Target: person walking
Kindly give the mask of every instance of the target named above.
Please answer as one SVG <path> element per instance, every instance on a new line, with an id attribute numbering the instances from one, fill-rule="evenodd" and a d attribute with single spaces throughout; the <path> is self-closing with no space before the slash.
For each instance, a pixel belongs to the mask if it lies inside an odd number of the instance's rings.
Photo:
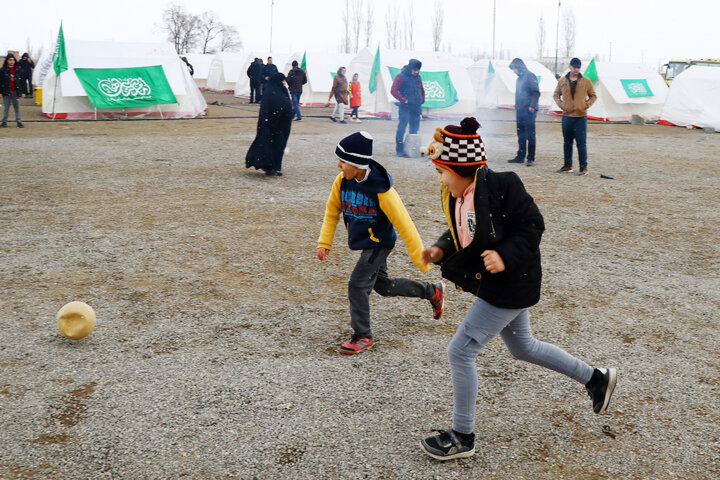
<path id="1" fill-rule="evenodd" d="M 527 166 L 533 166 L 535 161 L 536 141 L 535 124 L 538 108 L 538 103 L 540 92 L 537 77 L 534 73 L 528 70 L 524 62 L 519 58 L 514 58 L 508 67 L 517 75 L 515 95 L 516 122 L 518 142 L 518 150 L 514 159 L 509 160 L 509 163 L 524 163 L 527 155 Z"/>
<path id="2" fill-rule="evenodd" d="M 0 91 L 3 97 L 3 115 L 0 127 L 7 127 L 7 120 L 9 113 L 10 105 L 14 108 L 17 127 L 23 128 L 20 111 L 18 98 L 22 98 L 25 96 L 26 82 L 24 71 L 18 66 L 14 55 L 9 52 L 0 70 Z"/>
<path id="3" fill-rule="evenodd" d="M 430 149 L 430 159 L 435 164 L 441 186 L 441 201 L 449 229 L 430 247 L 421 253 L 423 263 L 440 263 L 443 277 L 453 282 L 464 291 L 478 297 L 470 308 L 451 341 L 447 349 L 453 390 L 452 428 L 420 441 L 423 452 L 437 460 L 447 460 L 472 456 L 475 451 L 474 427 L 478 385 L 477 357 L 493 338 L 500 334 L 512 357 L 556 371 L 584 385 L 596 414 L 605 413 L 617 381 L 617 370 L 613 368 L 594 368 L 554 345 L 533 338 L 528 308 L 539 302 L 542 278 L 540 244 L 545 227 L 542 215 L 515 172 L 495 172 L 488 169 L 484 143 L 477 131 L 479 124 L 475 118 L 465 118 L 460 126 L 450 125 L 436 133 L 437 148 Z"/>
<path id="4" fill-rule="evenodd" d="M 23 53 L 19 62 L 18 61 L 18 66 L 22 69 L 24 73 L 25 83 L 25 90 L 30 98 L 32 98 L 34 93 L 32 79 L 35 66 L 34 62 L 30 58 L 28 53 Z"/>
<path id="5" fill-rule="evenodd" d="M 282 176 L 282 160 L 290 133 L 292 121 L 292 106 L 285 83 L 285 74 L 277 73 L 270 77 L 266 84 L 259 111 L 256 136 L 246 155 L 246 168 L 264 169 L 266 176 Z"/>
<path id="6" fill-rule="evenodd" d="M 326 106 L 330 106 L 330 99 L 334 96 L 336 104 L 330 119 L 334 122 L 347 123 L 344 119 L 344 112 L 345 108 L 348 104 L 348 83 L 345 75 L 346 71 L 346 67 L 340 67 L 335 75 Z"/>
<path id="7" fill-rule="evenodd" d="M 317 245 L 317 256 L 320 261 L 325 261 L 329 253 L 341 212 L 348 235 L 348 245 L 351 250 L 361 250 L 360 256 L 348 282 L 348 298 L 350 306 L 351 327 L 354 332 L 351 338 L 337 349 L 342 354 L 357 354 L 373 346 L 373 337 L 370 324 L 370 311 L 369 296 L 373 290 L 382 296 L 400 296 L 421 298 L 429 301 L 433 309 L 433 318 L 438 319 L 443 315 L 446 286 L 444 282 L 430 283 L 401 278 L 389 278 L 387 270 L 387 259 L 394 247 L 397 239 L 396 228 L 402 237 L 413 263 L 425 274 L 431 267 L 421 262 L 422 241 L 412 220 L 393 185 L 392 177 L 381 164 L 372 159 L 372 137 L 368 132 L 362 131 L 348 136 L 339 142 L 335 150 L 341 172 L 336 176 L 326 205 L 324 219 Z"/>
<path id="8" fill-rule="evenodd" d="M 588 175 L 588 160 L 586 140 L 587 134 L 587 111 L 597 99 L 592 82 L 580 73 L 581 63 L 580 58 L 572 58 L 570 62 L 570 71 L 558 81 L 553 97 L 556 103 L 562 110 L 562 130 L 564 141 L 564 165 L 557 171 L 563 173 L 573 173 L 572 161 L 573 149 L 573 140 L 577 146 L 579 163 L 579 176 Z"/>
<path id="9" fill-rule="evenodd" d="M 307 76 L 305 71 L 298 66 L 298 63 L 295 59 L 292 63 L 292 68 L 288 73 L 287 78 L 288 88 L 292 99 L 293 109 L 293 115 L 296 121 L 301 121 L 302 117 L 299 106 L 300 100 L 303 90 L 303 85 L 307 83 Z"/>
<path id="10" fill-rule="evenodd" d="M 425 100 L 425 94 L 420 74 L 419 73 L 423 63 L 416 59 L 410 59 L 408 63 L 394 79 L 391 89 L 391 95 L 399 101 L 399 119 L 396 134 L 396 154 L 400 157 L 409 157 L 405 152 L 404 141 L 406 128 L 409 126 L 409 134 L 415 134 L 418 132 L 422 110 L 422 105 Z"/>
<path id="11" fill-rule="evenodd" d="M 352 110 L 350 114 L 350 119 L 356 123 L 363 123 L 359 120 L 359 116 L 358 112 L 359 108 L 362 104 L 361 89 L 361 85 L 359 81 L 359 73 L 354 73 L 351 81 L 349 85 L 349 94 L 350 106 Z"/>

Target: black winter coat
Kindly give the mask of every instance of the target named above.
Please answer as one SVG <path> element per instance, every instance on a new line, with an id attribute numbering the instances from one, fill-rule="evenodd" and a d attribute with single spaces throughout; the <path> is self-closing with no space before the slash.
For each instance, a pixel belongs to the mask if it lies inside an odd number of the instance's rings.
<path id="1" fill-rule="evenodd" d="M 539 245 L 545 228 L 543 218 L 537 206 L 525 189 L 519 177 L 513 172 L 494 172 L 486 168 L 481 168 L 476 172 L 474 200 L 476 225 L 473 240 L 467 247 L 460 249 L 455 218 L 455 200 L 443 186 L 443 208 L 451 226 L 434 244 L 444 251 L 443 259 L 440 263 L 442 276 L 453 282 L 461 289 L 474 294 L 494 306 L 502 308 L 527 308 L 539 302 L 542 272 Z M 480 254 L 487 249 L 496 250 L 504 261 L 506 269 L 500 273 L 492 274 L 486 271 Z"/>
<path id="2" fill-rule="evenodd" d="M 252 62 L 248 68 L 246 73 L 250 80 L 260 82 L 262 79 L 261 74 L 262 66 L 257 62 Z"/>
<path id="3" fill-rule="evenodd" d="M 24 69 L 20 68 L 16 62 L 15 71 L 15 86 L 17 91 L 17 95 L 23 94 L 27 94 L 27 78 Z M 11 78 L 10 69 L 8 66 L 0 68 L 0 93 L 3 95 L 11 95 Z"/>
<path id="4" fill-rule="evenodd" d="M 282 159 L 290 133 L 292 121 L 292 104 L 287 90 L 283 84 L 285 77 L 283 73 L 277 73 L 266 82 L 260 106 L 256 137 L 246 155 L 246 169 L 252 166 L 257 169 L 270 170 L 281 170 L 282 164 Z"/>
<path id="5" fill-rule="evenodd" d="M 276 65 L 272 64 L 266 64 L 261 67 L 261 72 L 262 82 L 267 82 L 264 77 L 271 77 L 277 73 L 278 73 L 278 70 Z"/>
<path id="6" fill-rule="evenodd" d="M 293 67 L 288 74 L 287 78 L 288 88 L 291 93 L 302 93 L 303 89 L 303 85 L 307 83 L 307 78 L 306 74 L 304 70 L 298 67 Z"/>

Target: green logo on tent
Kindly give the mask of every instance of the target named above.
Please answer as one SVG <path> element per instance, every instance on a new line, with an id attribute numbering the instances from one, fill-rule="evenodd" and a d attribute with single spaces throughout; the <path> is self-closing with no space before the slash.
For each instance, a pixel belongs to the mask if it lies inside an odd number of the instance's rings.
<path id="1" fill-rule="evenodd" d="M 95 108 L 122 108 L 161 104 L 178 103 L 167 80 L 162 66 L 145 67 L 106 69 L 76 68 L 74 70 L 84 89 L 90 101 Z"/>
<path id="2" fill-rule="evenodd" d="M 621 79 L 620 81 L 628 97 L 650 97 L 654 95 L 645 79 Z"/>
<path id="3" fill-rule="evenodd" d="M 444 71 L 440 72 L 420 72 L 423 82 L 423 87 L 425 91 L 425 101 L 422 108 L 443 108 L 451 106 L 458 102 L 457 93 L 450 78 L 449 72 Z M 400 73 L 400 69 L 392 67 L 388 67 L 392 79 Z"/>

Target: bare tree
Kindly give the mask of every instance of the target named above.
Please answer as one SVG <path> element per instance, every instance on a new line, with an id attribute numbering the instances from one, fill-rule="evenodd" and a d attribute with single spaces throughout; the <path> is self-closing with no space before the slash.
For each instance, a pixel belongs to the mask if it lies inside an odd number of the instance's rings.
<path id="1" fill-rule="evenodd" d="M 200 44 L 203 54 L 209 53 L 208 48 L 211 41 L 218 37 L 222 33 L 223 25 L 219 20 L 214 12 L 205 12 L 199 16 L 199 24 L 198 28 L 199 34 Z"/>
<path id="2" fill-rule="evenodd" d="M 351 52 L 357 52 L 360 47 L 360 36 L 363 29 L 364 19 L 363 15 L 364 5 L 364 0 L 352 0 L 350 21 L 352 33 L 352 39 Z"/>
<path id="3" fill-rule="evenodd" d="M 30 37 L 27 37 L 26 42 L 26 48 L 25 52 L 29 55 L 30 59 L 34 61 L 37 64 L 39 61 L 44 49 L 42 43 L 37 50 L 33 47 L 30 41 Z"/>
<path id="4" fill-rule="evenodd" d="M 537 58 L 540 59 L 543 57 L 546 38 L 547 33 L 545 25 L 544 15 L 542 13 L 539 18 L 536 41 L 537 39 Z"/>
<path id="5" fill-rule="evenodd" d="M 399 11 L 397 3 L 393 2 L 389 2 L 387 8 L 385 19 L 386 29 L 386 42 L 388 48 L 396 49 L 400 47 L 400 34 L 398 17 L 399 19 Z"/>
<path id="6" fill-rule="evenodd" d="M 186 53 L 192 48 L 196 46 L 200 38 L 200 33 L 199 29 L 200 21 L 200 16 L 188 13 L 182 34 L 181 45 L 182 51 L 179 53 Z"/>
<path id="7" fill-rule="evenodd" d="M 369 48 L 374 28 L 374 9 L 371 0 L 367 5 L 366 13 L 363 26 L 364 30 L 365 40 L 365 46 Z"/>
<path id="8" fill-rule="evenodd" d="M 412 6 L 412 2 L 413 1 L 409 0 L 407 7 L 408 14 L 404 18 L 404 48 L 410 50 L 414 50 L 414 15 Z"/>
<path id="9" fill-rule="evenodd" d="M 431 18 L 432 33 L 433 47 L 434 51 L 439 51 L 441 46 L 444 18 L 444 12 L 442 2 L 441 0 L 436 0 L 432 20 Z"/>
<path id="10" fill-rule="evenodd" d="M 223 24 L 220 35 L 220 45 L 219 47 L 220 51 L 234 51 L 238 50 L 242 48 L 242 41 L 240 40 L 238 31 L 236 27 L 228 25 Z"/>
<path id="11" fill-rule="evenodd" d="M 345 7 L 341 14 L 341 18 L 344 28 L 344 35 L 343 39 L 341 43 L 341 53 L 350 53 L 351 49 L 351 19 L 350 4 L 350 0 L 345 0 Z"/>
<path id="12" fill-rule="evenodd" d="M 563 46 L 564 56 L 568 57 L 572 56 L 575 48 L 576 25 L 574 12 L 571 6 L 563 9 L 563 20 L 564 42 Z"/>
<path id="13" fill-rule="evenodd" d="M 184 6 L 176 3 L 172 3 L 163 11 L 161 29 L 167 32 L 167 39 L 174 44 L 175 49 L 178 54 L 183 53 L 183 39 L 186 28 L 188 14 Z"/>

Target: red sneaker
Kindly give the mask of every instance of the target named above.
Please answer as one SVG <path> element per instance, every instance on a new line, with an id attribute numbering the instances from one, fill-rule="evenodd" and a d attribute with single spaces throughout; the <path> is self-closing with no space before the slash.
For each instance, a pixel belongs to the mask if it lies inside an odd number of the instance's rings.
<path id="1" fill-rule="evenodd" d="M 444 302 L 446 290 L 446 284 L 442 281 L 434 285 L 435 291 L 433 296 L 429 300 L 432 305 L 433 309 L 433 317 L 437 320 L 441 318 L 444 312 Z"/>
<path id="2" fill-rule="evenodd" d="M 372 338 L 364 337 L 356 335 L 352 335 L 354 336 L 348 341 L 342 344 L 338 349 L 339 352 L 345 354 L 357 354 L 363 351 L 372 347 L 373 343 Z"/>

